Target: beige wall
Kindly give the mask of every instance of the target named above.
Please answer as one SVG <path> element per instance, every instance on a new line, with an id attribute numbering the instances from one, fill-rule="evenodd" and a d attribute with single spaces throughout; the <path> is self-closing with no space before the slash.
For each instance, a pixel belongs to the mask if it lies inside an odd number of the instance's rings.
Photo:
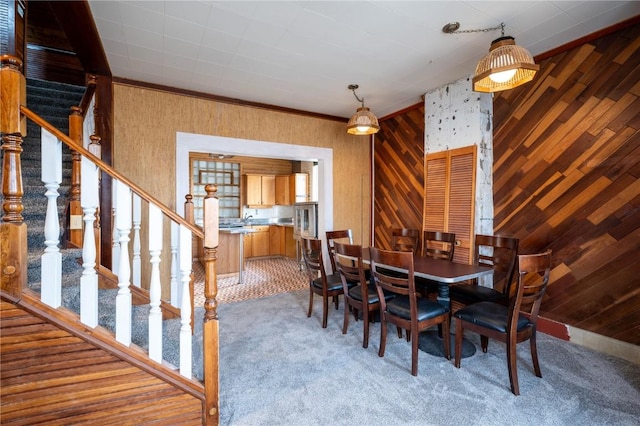
<path id="1" fill-rule="evenodd" d="M 280 143 L 329 148 L 333 150 L 333 229 L 352 228 L 355 242 L 369 246 L 370 212 L 370 155 L 368 138 L 348 135 L 345 130 L 346 122 L 341 122 L 256 108 L 227 104 L 206 99 L 120 84 L 114 84 L 114 141 L 113 164 L 115 168 L 175 211 L 175 162 L 176 132 L 183 132 Z M 163 282 L 163 297 L 167 297 L 165 291 Z"/>

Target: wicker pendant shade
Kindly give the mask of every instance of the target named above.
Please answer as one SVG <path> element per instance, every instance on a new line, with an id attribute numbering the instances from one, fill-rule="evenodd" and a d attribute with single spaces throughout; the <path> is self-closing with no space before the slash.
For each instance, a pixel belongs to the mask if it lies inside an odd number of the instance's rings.
<path id="1" fill-rule="evenodd" d="M 377 118 L 367 107 L 360 107 L 354 115 L 350 119 L 347 126 L 347 133 L 355 135 L 367 135 L 377 133 L 380 129 Z"/>
<path id="2" fill-rule="evenodd" d="M 532 80 L 539 68 L 535 63 L 532 56 L 525 48 L 516 45 L 513 37 L 506 36 L 498 38 L 492 42 L 489 53 L 479 61 L 473 80 L 473 90 L 481 92 L 494 92 L 511 89 L 519 86 Z"/>
<path id="3" fill-rule="evenodd" d="M 369 135 L 377 133 L 380 129 L 377 117 L 366 107 L 364 107 L 364 98 L 360 99 L 356 94 L 355 91 L 359 86 L 355 84 L 351 84 L 347 88 L 353 92 L 354 96 L 362 105 L 350 119 L 347 125 L 347 133 L 354 135 Z"/>

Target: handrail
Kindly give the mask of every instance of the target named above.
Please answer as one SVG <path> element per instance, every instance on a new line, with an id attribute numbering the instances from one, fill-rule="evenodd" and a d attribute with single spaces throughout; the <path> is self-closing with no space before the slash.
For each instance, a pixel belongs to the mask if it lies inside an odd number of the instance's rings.
<path id="1" fill-rule="evenodd" d="M 95 75 L 90 75 L 86 85 L 85 91 L 81 100 L 79 104 L 83 117 L 86 116 L 86 110 L 90 104 L 91 101 L 96 90 L 97 83 Z"/>
<path id="2" fill-rule="evenodd" d="M 20 112 L 30 119 L 35 123 L 48 131 L 66 144 L 72 149 L 76 151 L 92 161 L 104 172 L 127 185 L 139 196 L 146 201 L 154 204 L 167 216 L 176 222 L 188 228 L 194 236 L 204 239 L 204 231 L 198 227 L 190 223 L 182 217 L 166 206 L 154 197 L 148 194 L 140 187 L 104 162 L 85 148 L 73 141 L 70 137 L 66 135 L 26 107 L 21 105 Z"/>

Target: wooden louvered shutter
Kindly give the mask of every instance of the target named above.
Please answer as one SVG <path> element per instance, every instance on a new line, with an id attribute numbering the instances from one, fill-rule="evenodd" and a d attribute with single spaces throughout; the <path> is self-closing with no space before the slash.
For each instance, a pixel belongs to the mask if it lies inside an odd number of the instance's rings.
<path id="1" fill-rule="evenodd" d="M 462 263 L 472 263 L 473 246 L 475 197 L 476 155 L 476 145 L 443 152 L 428 154 L 425 159 L 425 170 L 424 211 L 423 230 L 430 230 L 452 232 L 456 234 L 456 247 L 454 253 L 454 261 Z"/>

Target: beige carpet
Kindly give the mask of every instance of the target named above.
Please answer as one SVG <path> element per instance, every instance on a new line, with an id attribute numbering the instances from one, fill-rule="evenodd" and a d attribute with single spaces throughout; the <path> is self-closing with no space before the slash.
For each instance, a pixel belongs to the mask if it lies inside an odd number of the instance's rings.
<path id="1" fill-rule="evenodd" d="M 245 262 L 245 270 L 243 274 L 243 284 L 238 284 L 238 273 L 218 275 L 218 294 L 217 299 L 219 304 L 237 302 L 245 300 L 254 299 L 281 293 L 309 288 L 305 272 L 300 270 L 296 261 L 292 259 L 283 257 L 271 257 L 250 259 Z M 194 292 L 194 303 L 196 307 L 204 305 L 204 270 L 199 262 L 194 262 L 193 266 L 195 275 Z"/>

